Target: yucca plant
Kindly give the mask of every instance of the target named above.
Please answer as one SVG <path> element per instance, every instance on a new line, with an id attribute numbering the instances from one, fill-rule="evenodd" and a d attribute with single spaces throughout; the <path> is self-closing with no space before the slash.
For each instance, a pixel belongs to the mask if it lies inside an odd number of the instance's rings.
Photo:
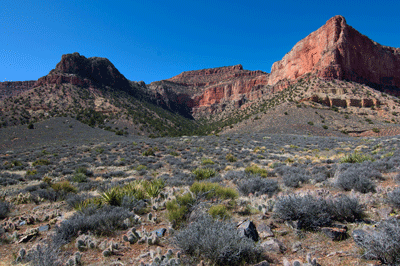
<path id="1" fill-rule="evenodd" d="M 154 198 L 158 197 L 160 194 L 165 185 L 163 180 L 159 179 L 154 179 L 156 180 L 153 180 L 146 185 L 146 191 L 149 197 Z"/>
<path id="2" fill-rule="evenodd" d="M 101 196 L 104 202 L 110 205 L 115 206 L 120 206 L 123 196 L 123 194 L 120 188 L 118 187 L 114 187 L 105 192 L 101 194 Z"/>

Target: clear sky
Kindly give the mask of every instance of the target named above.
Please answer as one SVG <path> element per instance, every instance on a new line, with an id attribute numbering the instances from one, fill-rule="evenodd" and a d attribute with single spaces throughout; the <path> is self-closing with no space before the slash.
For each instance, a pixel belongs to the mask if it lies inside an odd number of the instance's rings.
<path id="1" fill-rule="evenodd" d="M 124 76 L 131 80 L 149 82 L 170 78 L 185 71 L 241 64 L 245 69 L 269 72 L 273 63 L 281 58 L 300 40 L 323 25 L 327 20 L 335 15 L 343 15 L 346 19 L 347 23 L 376 42 L 387 46 L 400 47 L 400 0 L 371 1 L 362 0 L 310 1 L 305 0 L 285 1 L 248 0 L 244 1 L 226 0 L 129 0 L 125 1 L 115 0 L 0 0 L 0 81 L 35 80 L 46 75 L 60 61 L 62 54 L 77 52 L 87 57 L 95 56 L 108 58 Z"/>

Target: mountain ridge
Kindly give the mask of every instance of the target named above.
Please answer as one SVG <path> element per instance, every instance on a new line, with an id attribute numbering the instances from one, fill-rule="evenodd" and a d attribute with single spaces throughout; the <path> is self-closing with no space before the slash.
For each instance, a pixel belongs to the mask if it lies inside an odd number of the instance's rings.
<path id="1" fill-rule="evenodd" d="M 191 120 L 203 121 L 202 126 L 208 129 L 201 132 L 214 132 L 243 120 L 248 119 L 257 112 L 264 112 L 283 101 L 295 101 L 299 103 L 310 103 L 332 108 L 380 108 L 393 109 L 392 113 L 397 113 L 397 100 L 393 98 L 388 101 L 367 88 L 371 87 L 396 96 L 400 95 L 400 49 L 381 45 L 371 40 L 351 27 L 342 16 L 334 16 L 321 27 L 297 43 L 281 60 L 274 63 L 270 72 L 244 70 L 241 64 L 230 66 L 186 71 L 168 79 L 149 83 L 130 81 L 106 58 L 96 57 L 87 58 L 77 52 L 63 55 L 60 62 L 48 74 L 37 81 L 0 83 L 0 112 L 9 118 L 0 122 L 4 125 L 32 122 L 42 118 L 50 111 L 49 115 L 83 113 L 77 110 L 82 108 L 99 118 L 104 113 L 114 121 L 125 120 L 122 124 L 130 126 L 136 123 L 134 117 L 142 117 L 139 121 L 140 129 L 150 118 L 150 113 L 160 133 L 162 124 L 171 126 L 177 121 L 175 115 Z M 364 85 L 355 87 L 350 83 L 343 83 L 337 88 L 328 82 L 337 80 Z M 28 107 L 19 113 L 15 111 L 15 105 L 22 102 Z M 384 110 L 385 119 L 389 117 L 390 110 Z M 42 91 L 42 96 L 36 97 L 36 91 Z M 172 122 L 165 117 L 169 117 L 176 121 Z M 302 81 L 311 82 L 306 86 Z M 139 112 L 147 113 L 143 117 Z M 91 99 L 86 104 L 84 99 Z M 8 97 L 14 98 L 10 103 Z"/>

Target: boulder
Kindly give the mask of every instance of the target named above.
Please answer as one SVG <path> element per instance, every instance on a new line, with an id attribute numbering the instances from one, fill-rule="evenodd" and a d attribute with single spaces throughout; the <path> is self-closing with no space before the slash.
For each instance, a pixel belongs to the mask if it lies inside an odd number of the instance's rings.
<path id="1" fill-rule="evenodd" d="M 246 220 L 247 221 L 240 222 L 237 227 L 240 235 L 243 236 L 247 237 L 253 240 L 254 241 L 258 241 L 259 239 L 259 235 L 257 230 L 256 227 L 252 221 Z"/>
<path id="2" fill-rule="evenodd" d="M 260 244 L 261 248 L 268 252 L 280 253 L 284 253 L 287 249 L 282 242 L 274 238 L 273 238 L 265 241 Z"/>

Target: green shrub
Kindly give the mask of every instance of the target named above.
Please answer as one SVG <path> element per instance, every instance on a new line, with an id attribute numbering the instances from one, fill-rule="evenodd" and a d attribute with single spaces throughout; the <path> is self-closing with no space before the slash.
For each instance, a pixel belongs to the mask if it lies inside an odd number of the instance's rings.
<path id="1" fill-rule="evenodd" d="M 72 185 L 69 181 L 59 181 L 61 182 L 54 183 L 50 186 L 52 187 L 54 191 L 59 192 L 63 192 L 68 193 L 72 192 L 73 193 L 77 193 L 78 189 Z"/>
<path id="2" fill-rule="evenodd" d="M 230 153 L 226 155 L 226 160 L 228 160 L 230 162 L 236 162 L 237 160 L 237 158 L 233 155 Z"/>
<path id="3" fill-rule="evenodd" d="M 194 175 L 196 180 L 202 180 L 207 179 L 216 175 L 217 173 L 214 169 L 208 168 L 196 168 L 193 172 Z"/>
<path id="4" fill-rule="evenodd" d="M 379 133 L 380 131 L 380 129 L 376 128 L 374 128 L 371 130 L 375 133 Z"/>
<path id="5" fill-rule="evenodd" d="M 154 156 L 155 154 L 152 148 L 150 148 L 148 149 L 141 154 L 144 156 Z"/>
<path id="6" fill-rule="evenodd" d="M 168 212 L 167 215 L 168 220 L 173 223 L 175 228 L 179 228 L 186 220 L 196 200 L 193 197 L 190 193 L 188 193 L 178 196 L 176 196 L 176 199 L 167 202 L 166 204 L 166 208 Z"/>
<path id="7" fill-rule="evenodd" d="M 179 153 L 175 151 L 171 151 L 169 154 L 176 157 L 177 156 L 179 156 Z"/>
<path id="8" fill-rule="evenodd" d="M 135 170 L 140 171 L 149 169 L 144 165 L 138 165 L 135 169 Z"/>
<path id="9" fill-rule="evenodd" d="M 87 176 L 83 173 L 77 173 L 73 176 L 72 181 L 75 182 L 79 183 L 86 182 L 87 182 Z"/>
<path id="10" fill-rule="evenodd" d="M 208 158 L 202 158 L 201 163 L 203 165 L 211 165 L 215 164 L 215 162 Z"/>
<path id="11" fill-rule="evenodd" d="M 219 205 L 215 205 L 211 206 L 208 212 L 214 219 L 223 219 L 231 217 L 225 205 L 221 204 L 217 204 Z"/>
<path id="12" fill-rule="evenodd" d="M 32 176 L 37 174 L 37 170 L 27 170 L 26 175 L 28 176 Z"/>
<path id="13" fill-rule="evenodd" d="M 263 169 L 258 166 L 254 164 L 245 168 L 245 172 L 248 173 L 255 175 L 260 175 L 262 177 L 267 177 L 268 172 L 266 171 L 268 170 Z"/>
<path id="14" fill-rule="evenodd" d="M 32 166 L 44 165 L 48 165 L 51 163 L 46 159 L 40 159 L 36 160 L 36 161 L 32 163 Z"/>
<path id="15" fill-rule="evenodd" d="M 200 196 L 204 195 L 208 199 L 218 198 L 223 199 L 234 199 L 238 197 L 238 193 L 235 189 L 227 187 L 223 187 L 217 183 L 205 182 L 196 182 L 190 187 L 190 191 L 196 195 L 196 196 Z"/>

